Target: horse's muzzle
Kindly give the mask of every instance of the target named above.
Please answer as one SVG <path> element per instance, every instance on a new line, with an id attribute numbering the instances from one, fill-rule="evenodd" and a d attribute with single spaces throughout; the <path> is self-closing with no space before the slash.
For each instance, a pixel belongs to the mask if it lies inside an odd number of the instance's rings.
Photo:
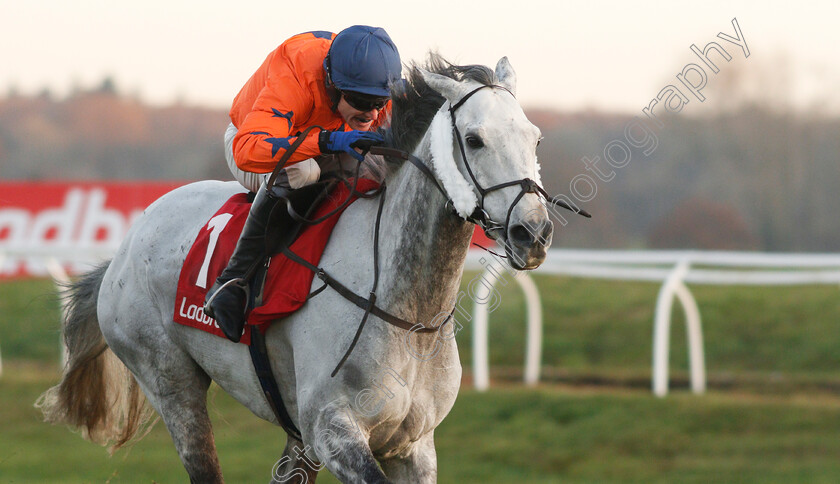
<path id="1" fill-rule="evenodd" d="M 530 270 L 539 267 L 546 258 L 547 250 L 551 243 L 553 232 L 553 224 L 547 217 L 536 223 L 517 224 L 509 228 L 506 250 L 511 266 L 518 270 Z"/>

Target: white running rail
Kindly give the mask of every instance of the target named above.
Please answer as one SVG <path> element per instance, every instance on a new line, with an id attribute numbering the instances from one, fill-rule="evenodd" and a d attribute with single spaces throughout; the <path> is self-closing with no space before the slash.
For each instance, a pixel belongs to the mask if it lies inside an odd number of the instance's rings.
<path id="1" fill-rule="evenodd" d="M 500 280 L 498 272 L 487 270 L 481 276 L 488 282 L 489 286 L 482 285 L 476 293 L 474 308 L 473 370 L 474 386 L 481 391 L 489 389 L 488 321 L 489 317 L 488 305 L 482 302 L 489 299 L 489 293 Z M 539 380 L 542 344 L 542 309 L 539 293 L 536 285 L 528 274 L 520 274 L 514 279 L 522 289 L 526 298 L 527 326 L 526 359 L 525 364 L 524 381 L 527 386 L 535 386 Z"/>
<path id="2" fill-rule="evenodd" d="M 687 284 L 732 285 L 787 285 L 840 284 L 840 254 L 821 254 L 702 251 L 630 251 L 554 249 L 549 251 L 546 261 L 533 273 L 616 280 L 662 282 L 657 300 L 654 318 L 652 368 L 652 390 L 658 396 L 665 396 L 668 391 L 668 366 L 671 313 L 674 299 L 679 300 L 684 310 L 687 327 L 691 388 L 694 393 L 703 394 L 706 387 L 705 360 L 700 312 Z M 475 304 L 476 321 L 473 338 L 475 387 L 485 391 L 489 386 L 489 367 L 487 353 L 487 333 L 486 306 Z M 531 328 L 540 326 L 529 321 L 529 335 L 526 361 L 539 367 L 540 334 L 533 338 Z M 481 270 L 486 266 L 479 261 L 487 255 L 471 250 L 467 257 L 466 270 Z M 528 314 L 536 314 L 539 299 L 528 296 Z M 490 280 L 500 271 L 485 270 L 483 276 Z M 527 379 L 529 375 L 538 374 L 526 366 L 526 382 L 532 385 L 535 381 Z M 517 281 L 531 280 L 518 275 Z"/>
<path id="3" fill-rule="evenodd" d="M 542 267 L 533 272 L 540 274 L 662 283 L 656 303 L 653 330 L 652 389 L 658 397 L 668 393 L 668 365 L 671 309 L 675 298 L 681 302 L 686 318 L 692 392 L 700 394 L 705 391 L 706 384 L 702 329 L 699 308 L 686 284 L 737 285 L 783 285 L 840 284 L 840 254 L 818 254 L 704 251 L 633 251 L 552 249 Z M 40 259 L 61 294 L 62 284 L 70 280 L 66 268 L 71 262 L 74 267 L 106 259 L 116 251 L 116 247 L 58 247 L 45 249 L 0 246 L 0 267 L 9 260 Z M 527 334 L 524 380 L 526 385 L 535 385 L 539 380 L 542 344 L 542 312 L 539 292 L 529 274 L 519 274 L 514 278 L 526 296 Z M 488 324 L 489 312 L 486 303 L 474 305 L 473 361 L 474 383 L 479 391 L 489 388 Z M 495 270 L 488 270 L 487 255 L 482 251 L 469 251 L 465 270 L 484 271 L 481 276 L 489 283 L 475 293 L 475 300 L 483 300 L 499 281 L 499 274 L 506 273 L 497 266 Z M 62 366 L 67 353 L 61 341 Z M 2 360 L 0 356 L 0 375 L 2 375 Z"/>

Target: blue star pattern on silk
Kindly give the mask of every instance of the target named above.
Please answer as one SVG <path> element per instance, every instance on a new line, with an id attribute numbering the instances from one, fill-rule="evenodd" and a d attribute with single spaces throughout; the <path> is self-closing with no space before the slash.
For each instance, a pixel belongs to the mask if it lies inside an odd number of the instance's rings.
<path id="1" fill-rule="evenodd" d="M 290 148 L 291 146 L 289 142 L 289 138 L 267 138 L 264 140 L 272 145 L 272 157 L 274 157 L 281 148 L 285 150 Z"/>
<path id="2" fill-rule="evenodd" d="M 284 114 L 280 111 L 274 108 L 272 108 L 272 110 L 274 114 L 272 117 L 276 117 L 285 118 L 289 125 L 290 130 L 292 126 L 292 118 L 295 114 L 291 111 L 287 112 L 289 113 Z"/>

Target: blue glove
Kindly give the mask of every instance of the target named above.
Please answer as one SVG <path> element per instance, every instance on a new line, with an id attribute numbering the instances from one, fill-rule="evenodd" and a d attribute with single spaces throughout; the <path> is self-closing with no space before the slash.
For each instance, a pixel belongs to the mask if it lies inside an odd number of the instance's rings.
<path id="1" fill-rule="evenodd" d="M 384 144 L 384 138 L 379 134 L 375 132 L 351 130 L 353 131 L 322 131 L 319 136 L 319 147 L 322 153 L 334 154 L 344 152 L 349 154 L 359 161 L 364 161 L 364 155 L 356 151 L 356 147 L 365 153 L 369 150 L 371 146 Z"/>

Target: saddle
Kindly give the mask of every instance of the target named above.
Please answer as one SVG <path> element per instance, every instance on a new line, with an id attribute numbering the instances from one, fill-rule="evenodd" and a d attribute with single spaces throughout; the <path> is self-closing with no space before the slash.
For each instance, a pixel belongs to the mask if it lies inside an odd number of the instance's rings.
<path id="1" fill-rule="evenodd" d="M 251 280 L 249 309 L 245 331 L 240 342 L 250 346 L 251 332 L 255 326 L 263 333 L 271 321 L 290 315 L 306 303 L 315 274 L 307 267 L 279 253 L 287 249 L 304 261 L 317 265 L 334 227 L 344 209 L 358 197 L 350 191 L 354 182 L 347 183 L 334 180 L 329 180 L 295 190 L 289 195 L 287 203 L 278 203 L 271 215 L 271 221 L 266 238 L 265 259 Z M 202 307 L 207 289 L 224 268 L 233 251 L 253 200 L 253 194 L 240 193 L 233 196 L 224 203 L 201 229 L 186 258 L 180 272 L 173 318 L 175 322 L 200 329 L 225 338 L 214 319 L 204 314 Z M 378 188 L 378 182 L 359 178 L 355 191 L 362 193 Z M 311 226 L 299 222 L 300 215 L 307 219 L 326 218 L 320 223 Z"/>
<path id="2" fill-rule="evenodd" d="M 304 225 L 295 217 L 301 215 L 306 218 L 310 218 L 320 204 L 337 184 L 338 180 L 321 181 L 292 191 L 286 197 L 287 203 L 278 203 L 270 216 L 270 222 L 266 235 L 266 254 L 271 255 L 279 253 L 285 248 L 290 246 L 298 237 Z M 248 193 L 249 199 L 253 200 L 254 193 Z"/>

